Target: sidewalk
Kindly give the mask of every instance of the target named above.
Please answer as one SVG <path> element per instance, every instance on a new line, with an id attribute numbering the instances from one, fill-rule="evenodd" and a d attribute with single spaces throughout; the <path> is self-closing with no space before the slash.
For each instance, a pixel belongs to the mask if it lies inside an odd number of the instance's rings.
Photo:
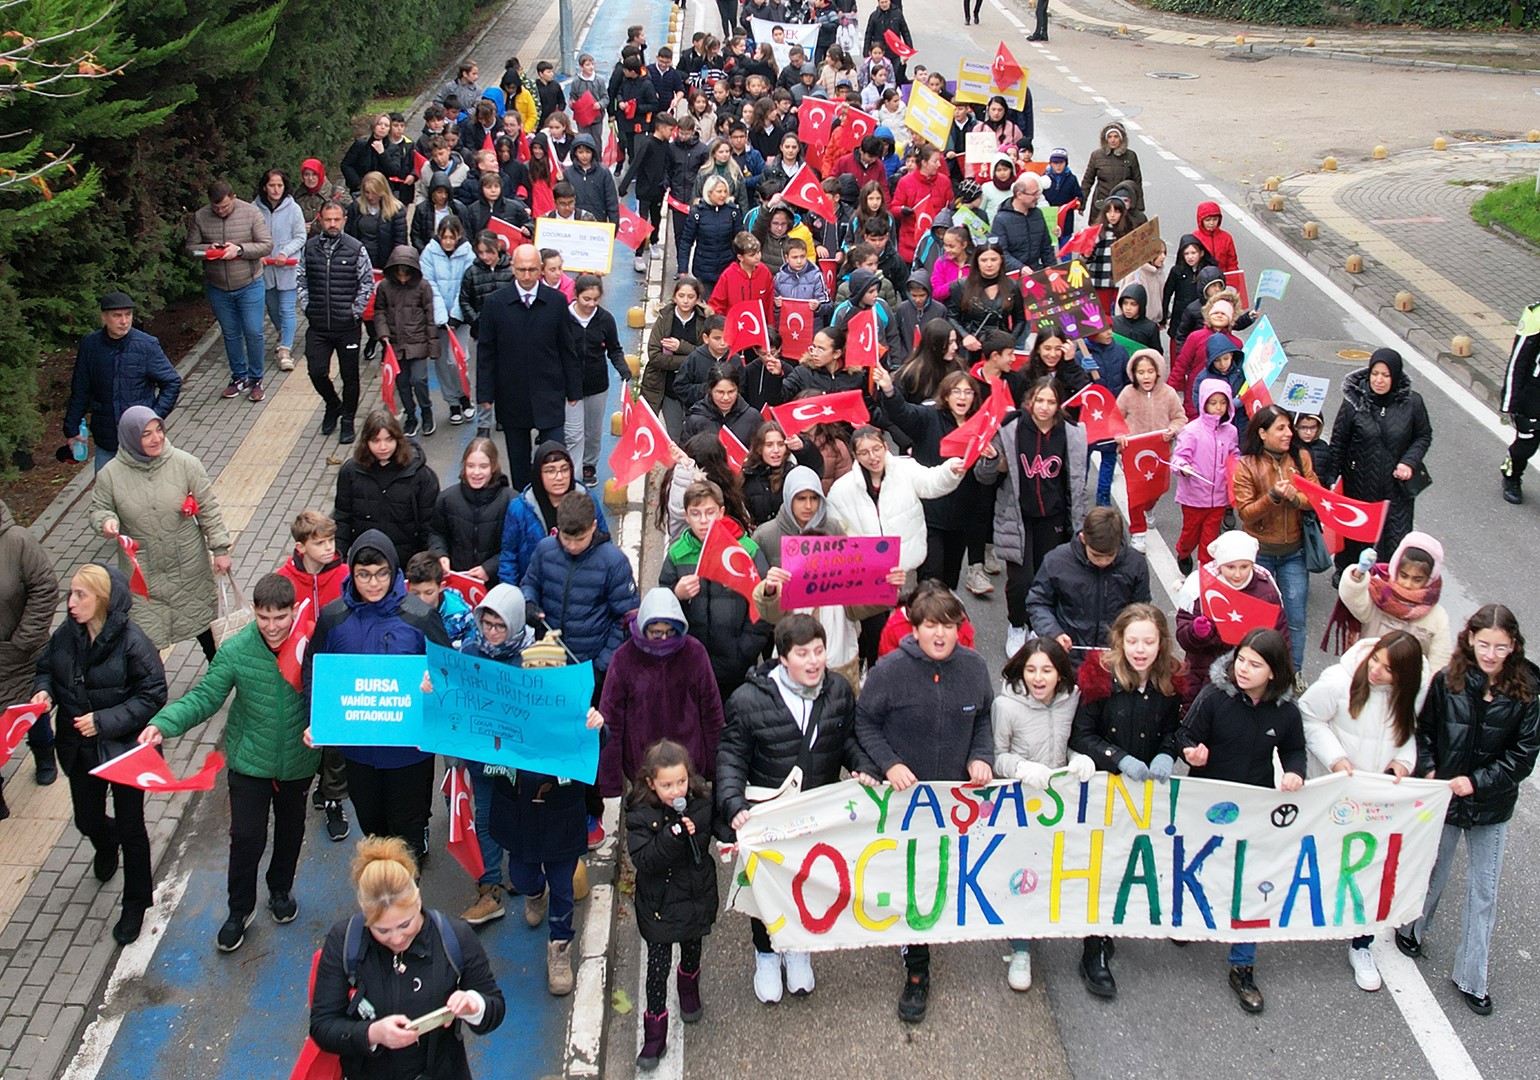
<path id="1" fill-rule="evenodd" d="M 1425 355 L 1433 358 L 1495 408 L 1518 314 L 1536 299 L 1534 290 L 1540 281 L 1540 250 L 1479 226 L 1469 215 L 1470 205 L 1493 184 L 1535 174 L 1540 162 L 1540 146 L 1526 143 L 1484 144 L 1467 142 L 1448 151 L 1416 150 L 1382 162 L 1344 162 L 1339 171 L 1302 173 L 1282 180 L 1283 211 L 1268 210 L 1269 192 L 1251 190 L 1248 209 L 1289 244 Z M 1453 356 L 1450 340 L 1458 334 L 1471 338 L 1472 356 Z M 1403 290 L 1414 294 L 1415 308 L 1405 313 L 1394 310 L 1395 295 Z M 1344 263 L 1351 253 L 1364 257 L 1363 273 L 1347 274 Z M 1320 239 L 1305 240 L 1302 229 L 1307 220 L 1320 224 Z"/>
<path id="2" fill-rule="evenodd" d="M 1129 38 L 1147 43 L 1217 49 L 1236 54 L 1291 55 L 1334 60 L 1402 65 L 1425 68 L 1525 74 L 1540 65 L 1540 36 L 1532 34 L 1424 31 L 1395 27 L 1357 29 L 1338 27 L 1281 27 L 1215 20 L 1158 11 L 1123 0 L 1052 0 L 1050 14 L 1052 26 L 1116 36 L 1122 27 Z M 1245 36 L 1244 45 L 1236 45 L 1236 36 Z M 1022 2 L 1030 17 L 1031 2 Z M 1313 38 L 1314 46 L 1305 45 L 1306 38 Z"/>

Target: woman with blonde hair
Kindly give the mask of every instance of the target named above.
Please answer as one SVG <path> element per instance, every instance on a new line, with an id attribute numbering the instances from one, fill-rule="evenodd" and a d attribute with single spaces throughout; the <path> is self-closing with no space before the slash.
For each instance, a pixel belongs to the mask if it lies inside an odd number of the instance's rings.
<path id="1" fill-rule="evenodd" d="M 506 1012 L 505 999 L 475 932 L 465 923 L 423 906 L 417 883 L 419 868 L 402 839 L 370 836 L 359 842 L 351 873 L 360 912 L 333 924 L 322 947 L 311 1007 L 310 1034 L 319 1048 L 340 1055 L 344 1078 L 422 1077 L 432 1080 L 471 1080 L 461 1023 L 478 1035 L 487 1035 L 500 1025 Z M 430 1027 L 413 1023 L 437 1011 L 445 1015 Z"/>

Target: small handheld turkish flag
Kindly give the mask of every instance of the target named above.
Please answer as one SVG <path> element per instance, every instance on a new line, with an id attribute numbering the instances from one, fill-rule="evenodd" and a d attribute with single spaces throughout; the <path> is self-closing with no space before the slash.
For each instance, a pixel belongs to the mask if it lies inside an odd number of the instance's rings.
<path id="1" fill-rule="evenodd" d="M 573 102 L 573 118 L 580 127 L 587 127 L 600 119 L 602 113 L 591 91 L 585 90 L 583 94 Z"/>
<path id="2" fill-rule="evenodd" d="M 384 345 L 384 354 L 381 366 L 381 387 L 383 400 L 390 412 L 395 413 L 397 408 L 396 383 L 401 374 L 401 366 L 391 343 L 387 341 Z"/>
<path id="3" fill-rule="evenodd" d="M 1170 487 L 1170 463 L 1158 452 L 1165 448 L 1165 431 L 1156 431 L 1130 437 L 1121 453 L 1127 487 L 1127 499 L 1130 507 L 1153 505 Z"/>
<path id="4" fill-rule="evenodd" d="M 1212 622 L 1222 641 L 1230 646 L 1238 645 L 1250 630 L 1260 628 L 1270 629 L 1276 626 L 1280 607 L 1231 588 L 1205 567 L 1200 567 L 1199 574 L 1202 609 L 1207 618 Z"/>
<path id="5" fill-rule="evenodd" d="M 760 576 L 752 555 L 739 543 L 743 531 L 732 520 L 722 515 L 713 522 L 703 543 L 696 572 L 701 577 L 729 587 L 752 603 L 754 587 L 760 582 Z"/>
<path id="6" fill-rule="evenodd" d="M 842 123 L 849 128 L 854 139 L 857 144 L 866 137 L 873 134 L 879 125 L 875 117 L 858 109 L 846 106 Z"/>
<path id="7" fill-rule="evenodd" d="M 148 599 L 147 583 L 138 558 L 140 544 L 130 537 L 120 533 L 118 539 L 120 547 L 128 558 L 131 568 L 131 578 L 130 582 L 131 592 Z"/>
<path id="8" fill-rule="evenodd" d="M 616 233 L 616 240 L 629 249 L 638 250 L 654 230 L 651 223 L 621 204 L 618 209 L 619 222 Z"/>
<path id="9" fill-rule="evenodd" d="M 484 862 L 476 833 L 473 797 L 468 770 L 463 766 L 446 770 L 441 787 L 449 803 L 450 815 L 447 851 L 473 879 L 478 881 L 485 872 Z"/>
<path id="10" fill-rule="evenodd" d="M 317 613 L 311 599 L 307 597 L 296 607 L 290 633 L 277 652 L 276 661 L 281 675 L 297 691 L 302 691 L 302 671 L 304 656 L 315 627 Z"/>
<path id="11" fill-rule="evenodd" d="M 790 179 L 782 194 L 785 201 L 811 211 L 827 222 L 835 219 L 836 211 L 834 203 L 827 192 L 823 190 L 817 174 L 809 165 L 803 165 Z"/>
<path id="12" fill-rule="evenodd" d="M 799 106 L 797 134 L 804 143 L 813 148 L 821 148 L 827 145 L 831 135 L 837 107 L 832 101 L 807 96 Z"/>
<path id="13" fill-rule="evenodd" d="M 1254 417 L 1258 411 L 1264 407 L 1273 404 L 1268 388 L 1265 383 L 1259 381 L 1247 385 L 1240 395 L 1240 400 L 1248 418 Z"/>
<path id="14" fill-rule="evenodd" d="M 371 322 L 373 318 L 378 285 L 383 279 L 383 270 L 376 268 L 373 273 L 374 288 L 371 292 L 370 297 L 360 317 L 363 322 Z"/>
<path id="15" fill-rule="evenodd" d="M 184 501 L 181 507 L 181 514 L 186 517 L 196 517 L 200 510 L 200 507 L 195 495 L 189 492 Z"/>
<path id="16" fill-rule="evenodd" d="M 771 408 L 772 415 L 789 437 L 816 425 L 843 421 L 858 426 L 867 422 L 870 417 L 860 390 L 851 390 L 801 399 Z"/>
<path id="17" fill-rule="evenodd" d="M 1002 90 L 1011 90 L 1023 77 L 1025 73 L 1002 40 L 999 46 L 991 67 L 991 76 L 995 86 Z"/>
<path id="18" fill-rule="evenodd" d="M 484 600 L 489 591 L 486 582 L 462 572 L 450 571 L 444 576 L 444 587 L 456 592 L 473 608 Z"/>
<path id="19" fill-rule="evenodd" d="M 1371 544 L 1377 542 L 1383 529 L 1389 506 L 1388 500 L 1375 502 L 1357 500 L 1331 491 L 1296 474 L 1291 481 L 1292 485 L 1309 500 L 1319 515 L 1323 526 L 1346 538 Z"/>
<path id="20" fill-rule="evenodd" d="M 824 278 L 827 291 L 831 297 L 836 293 L 836 281 L 838 270 L 838 261 L 831 258 L 818 260 L 818 267 Z"/>
<path id="21" fill-rule="evenodd" d="M 809 308 L 799 301 L 787 299 L 783 301 L 780 313 L 778 328 L 782 339 L 781 352 L 783 356 L 799 360 L 803 357 L 812 341 L 814 333 L 814 318 Z"/>
<path id="22" fill-rule="evenodd" d="M 471 396 L 471 392 L 468 374 L 468 359 L 466 351 L 455 331 L 451 327 L 448 333 L 451 353 L 456 367 L 460 382 L 462 395 L 468 400 Z"/>
<path id="23" fill-rule="evenodd" d="M 844 360 L 847 367 L 874 367 L 880 362 L 881 354 L 876 308 L 869 308 L 850 318 L 846 324 L 847 340 Z"/>
<path id="24" fill-rule="evenodd" d="M 638 398 L 633 401 L 623 390 L 622 401 L 623 432 L 609 458 L 609 466 L 616 482 L 621 485 L 627 485 L 657 464 L 670 462 L 672 443 L 666 431 L 654 412 L 644 399 Z"/>
<path id="25" fill-rule="evenodd" d="M 718 429 L 718 440 L 724 449 L 730 467 L 736 472 L 741 472 L 749 452 L 747 448 L 730 429 L 724 425 Z"/>
<path id="26" fill-rule="evenodd" d="M 8 706 L 0 716 L 0 765 L 7 763 L 12 755 L 40 716 L 46 711 L 44 706 L 26 703 Z"/>
<path id="27" fill-rule="evenodd" d="M 421 178 L 426 175 L 430 165 L 429 158 L 425 157 L 421 152 L 414 149 L 413 154 L 413 159 L 414 175 Z"/>
<path id="28" fill-rule="evenodd" d="M 90 775 L 111 783 L 146 791 L 180 792 L 213 789 L 218 771 L 225 766 L 225 757 L 220 751 L 212 751 L 206 756 L 203 766 L 195 773 L 183 779 L 177 779 L 158 751 L 150 745 L 136 745 L 134 748 L 107 761 L 90 771 Z"/>
<path id="29" fill-rule="evenodd" d="M 610 126 L 601 156 L 601 164 L 607 168 L 612 168 L 619 161 L 618 143 L 614 128 Z"/>
<path id="30" fill-rule="evenodd" d="M 734 351 L 757 347 L 769 349 L 767 316 L 762 299 L 737 303 L 728 312 L 725 330 L 725 339 L 729 348 Z"/>
<path id="31" fill-rule="evenodd" d="M 1087 442 L 1093 444 L 1115 438 L 1119 434 L 1129 434 L 1129 429 L 1110 392 L 1101 383 L 1093 382 L 1062 404 L 1067 408 L 1080 407 L 1080 420 L 1086 431 Z"/>
<path id="32" fill-rule="evenodd" d="M 892 53 L 902 59 L 908 59 L 916 54 L 916 49 L 908 43 L 892 29 L 884 31 L 883 39 Z"/>
<path id="33" fill-rule="evenodd" d="M 983 449 L 993 438 L 1012 405 L 1011 395 L 1003 380 L 997 380 L 983 408 L 956 429 L 941 439 L 940 450 L 944 457 L 961 457 L 965 467 L 971 467 L 978 459 Z"/>
<path id="34" fill-rule="evenodd" d="M 523 231 L 504 219 L 494 215 L 489 218 L 487 229 L 497 235 L 502 243 L 510 252 L 525 243 L 527 239 Z"/>

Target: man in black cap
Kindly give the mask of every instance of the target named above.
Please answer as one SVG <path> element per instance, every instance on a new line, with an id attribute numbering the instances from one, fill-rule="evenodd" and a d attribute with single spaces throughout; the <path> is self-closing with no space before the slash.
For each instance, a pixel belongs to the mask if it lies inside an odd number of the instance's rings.
<path id="1" fill-rule="evenodd" d="M 63 422 L 64 435 L 73 443 L 85 443 L 79 431 L 86 414 L 90 413 L 89 433 L 96 446 L 94 466 L 98 472 L 115 456 L 118 446 L 117 431 L 119 419 L 130 406 L 147 405 L 164 421 L 177 402 L 183 380 L 164 352 L 158 339 L 132 327 L 136 304 L 128 294 L 114 290 L 100 299 L 102 328 L 84 337 L 78 347 L 71 391 Z"/>

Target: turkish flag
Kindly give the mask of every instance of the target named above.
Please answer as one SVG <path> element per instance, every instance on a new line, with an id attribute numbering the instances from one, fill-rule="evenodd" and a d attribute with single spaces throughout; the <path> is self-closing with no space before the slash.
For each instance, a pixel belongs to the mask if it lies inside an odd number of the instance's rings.
<path id="1" fill-rule="evenodd" d="M 728 347 L 734 351 L 755 347 L 769 348 L 767 315 L 763 300 L 742 301 L 731 308 L 726 319 L 725 337 Z"/>
<path id="2" fill-rule="evenodd" d="M 462 572 L 450 571 L 444 576 L 444 587 L 456 592 L 473 608 L 484 600 L 489 590 L 486 582 Z"/>
<path id="3" fill-rule="evenodd" d="M 1331 491 L 1296 474 L 1291 481 L 1294 487 L 1309 500 L 1319 516 L 1324 527 L 1328 527 L 1343 537 L 1371 544 L 1378 540 L 1388 512 L 1389 501 L 1369 502 L 1352 499 L 1338 492 Z"/>
<path id="4" fill-rule="evenodd" d="M 611 169 L 619 160 L 619 155 L 617 139 L 612 125 L 608 132 L 606 140 L 601 156 L 601 165 Z"/>
<path id="5" fill-rule="evenodd" d="M 747 448 L 727 426 L 723 425 L 718 431 L 718 440 L 726 452 L 728 463 L 735 472 L 741 472 L 749 452 Z"/>
<path id="6" fill-rule="evenodd" d="M 1228 645 L 1238 645 L 1250 630 L 1259 628 L 1270 629 L 1276 626 L 1280 607 L 1231 588 L 1205 567 L 1199 568 L 1202 611 L 1214 625 L 1222 641 Z"/>
<path id="7" fill-rule="evenodd" d="M 1025 72 L 1002 41 L 999 46 L 991 67 L 991 76 L 995 86 L 1003 90 L 1009 90 L 1024 78 Z"/>
<path id="8" fill-rule="evenodd" d="M 1012 405 L 1011 395 L 1003 380 L 997 380 L 983 407 L 963 424 L 943 438 L 940 443 L 940 451 L 946 457 L 961 457 L 965 466 L 972 466 L 977 460 L 983 448 L 992 440 Z"/>
<path id="9" fill-rule="evenodd" d="M 12 755 L 33 725 L 46 711 L 44 706 L 25 703 L 7 707 L 0 716 L 0 766 L 9 761 Z"/>
<path id="10" fill-rule="evenodd" d="M 1093 225 L 1078 231 L 1068 240 L 1061 245 L 1059 252 L 1061 259 L 1072 253 L 1088 258 L 1093 254 L 1099 240 L 1101 229 L 1101 225 Z"/>
<path id="11" fill-rule="evenodd" d="M 1074 212 L 1079 209 L 1081 204 L 1079 198 L 1075 198 L 1058 208 L 1057 217 L 1057 226 L 1058 230 L 1061 235 L 1065 230 L 1067 219 Z"/>
<path id="12" fill-rule="evenodd" d="M 799 361 L 804 356 L 811 343 L 815 331 L 813 314 L 803 301 L 788 299 L 782 301 L 778 326 L 782 341 L 781 352 L 783 357 L 788 356 Z"/>
<path id="13" fill-rule="evenodd" d="M 381 385 L 383 401 L 394 415 L 397 409 L 396 382 L 401 373 L 401 366 L 391 343 L 385 341 L 381 370 L 382 383 Z"/>
<path id="14" fill-rule="evenodd" d="M 194 494 L 190 492 L 185 498 L 180 510 L 181 514 L 186 517 L 194 517 L 200 512 L 200 506 Z"/>
<path id="15" fill-rule="evenodd" d="M 554 184 L 564 178 L 564 171 L 552 137 L 547 129 L 539 133 L 544 140 L 547 147 L 547 159 L 549 163 L 550 175 L 550 182 Z"/>
<path id="16" fill-rule="evenodd" d="M 1235 288 L 1240 298 L 1240 308 L 1245 309 L 1250 307 L 1244 272 L 1238 269 L 1232 271 L 1228 271 L 1224 273 L 1225 283 L 1228 287 Z"/>
<path id="17" fill-rule="evenodd" d="M 1121 454 L 1125 475 L 1129 507 L 1152 505 L 1170 488 L 1170 463 L 1158 451 L 1165 448 L 1165 431 L 1156 431 L 1129 438 Z"/>
<path id="18" fill-rule="evenodd" d="M 860 390 L 849 390 L 802 399 L 771 408 L 772 415 L 788 436 L 799 433 L 815 425 L 843 421 L 857 426 L 867 423 L 870 418 Z"/>
<path id="19" fill-rule="evenodd" d="M 881 360 L 880 335 L 876 310 L 874 306 L 853 316 L 846 323 L 847 341 L 844 360 L 847 367 L 875 367 Z"/>
<path id="20" fill-rule="evenodd" d="M 1261 408 L 1273 404 L 1269 391 L 1265 383 L 1258 382 L 1247 386 L 1240 395 L 1240 400 L 1248 418 L 1254 417 Z"/>
<path id="21" fill-rule="evenodd" d="M 578 126 L 586 127 L 596 122 L 601 118 L 602 112 L 591 91 L 586 91 L 572 103 L 573 117 Z"/>
<path id="22" fill-rule="evenodd" d="M 1329 553 L 1334 556 L 1342 552 L 1346 546 L 1343 537 L 1329 526 L 1323 523 L 1322 530 L 1324 543 Z M 1331 489 L 1334 494 L 1339 495 L 1343 492 L 1342 481 L 1340 477 Z"/>
<path id="23" fill-rule="evenodd" d="M 657 464 L 665 464 L 672 460 L 671 451 L 672 443 L 665 429 L 652 409 L 644 399 L 631 400 L 628 393 L 623 391 L 622 398 L 623 432 L 609 458 L 608 464 L 616 482 L 621 485 L 627 485 Z"/>
<path id="24" fill-rule="evenodd" d="M 1014 349 L 1014 358 L 1011 367 L 1011 371 L 1019 371 L 1024 369 L 1030 364 L 1031 358 L 1031 354 L 1030 350 Z"/>
<path id="25" fill-rule="evenodd" d="M 901 59 L 908 59 L 916 54 L 916 49 L 905 41 L 892 29 L 889 29 L 884 32 L 883 38 L 890 50 Z"/>
<path id="26" fill-rule="evenodd" d="M 379 283 L 383 280 L 383 270 L 377 268 L 372 271 L 374 284 L 374 288 L 364 310 L 361 315 L 361 321 L 366 322 L 371 322 L 374 316 L 375 300 Z"/>
<path id="27" fill-rule="evenodd" d="M 527 243 L 527 238 L 523 232 L 511 223 L 494 215 L 489 220 L 487 228 L 498 236 L 510 252 L 519 246 Z"/>
<path id="28" fill-rule="evenodd" d="M 1093 444 L 1115 438 L 1119 434 L 1128 435 L 1129 429 L 1111 394 L 1104 385 L 1093 381 L 1062 404 L 1067 408 L 1080 406 L 1081 412 L 1080 420 L 1085 429 L 1088 443 Z"/>
<path id="29" fill-rule="evenodd" d="M 843 124 L 849 128 L 854 138 L 855 143 L 874 133 L 879 124 L 875 117 L 858 109 L 846 106 L 843 118 Z"/>
<path id="30" fill-rule="evenodd" d="M 730 587 L 752 604 L 754 587 L 759 583 L 760 577 L 752 555 L 739 543 L 742 533 L 741 528 L 727 516 L 720 516 L 713 522 L 704 541 L 696 571 L 700 577 Z"/>
<path id="31" fill-rule="evenodd" d="M 832 258 L 818 259 L 818 267 L 823 275 L 828 293 L 831 297 L 837 292 L 836 285 L 836 279 L 838 271 L 838 261 Z"/>
<path id="32" fill-rule="evenodd" d="M 421 178 L 427 175 L 430 165 L 430 160 L 418 151 L 414 149 L 413 154 L 413 159 L 414 175 Z"/>
<path id="33" fill-rule="evenodd" d="M 799 106 L 797 135 L 808 147 L 821 148 L 827 145 L 831 135 L 837 108 L 836 104 L 827 100 L 810 97 L 806 97 Z"/>
<path id="34" fill-rule="evenodd" d="M 211 751 L 198 771 L 184 779 L 177 779 L 155 747 L 137 744 L 134 748 L 107 761 L 90 771 L 90 775 L 111 783 L 146 791 L 179 792 L 183 791 L 210 790 L 214 787 L 216 775 L 225 765 L 225 756 L 219 751 Z"/>
<path id="35" fill-rule="evenodd" d="M 834 203 L 829 194 L 822 189 L 820 181 L 815 171 L 809 165 L 803 165 L 790 179 L 782 194 L 785 201 L 811 211 L 827 222 L 835 219 L 836 212 Z"/>
<path id="36" fill-rule="evenodd" d="M 484 140 L 480 150 L 484 151 L 495 152 L 495 143 L 492 135 L 490 131 L 485 131 Z"/>
<path id="37" fill-rule="evenodd" d="M 318 615 L 310 598 L 304 598 L 295 609 L 290 633 L 277 651 L 276 662 L 281 675 L 296 691 L 302 691 L 302 668 L 305 652 L 313 635 Z"/>
<path id="38" fill-rule="evenodd" d="M 473 799 L 468 769 L 462 767 L 447 769 L 440 787 L 448 799 L 450 817 L 447 851 L 461 865 L 474 881 L 478 881 L 485 871 L 485 866 L 476 832 Z"/>
<path id="39" fill-rule="evenodd" d="M 130 585 L 133 593 L 148 599 L 147 584 L 138 557 L 139 543 L 130 537 L 120 533 L 118 539 L 120 547 L 128 557 L 132 569 Z"/>
<path id="40" fill-rule="evenodd" d="M 616 233 L 616 240 L 629 249 L 638 250 L 654 230 L 651 223 L 621 204 L 618 209 L 619 222 Z"/>
<path id="41" fill-rule="evenodd" d="M 465 350 L 453 328 L 449 328 L 448 334 L 451 353 L 459 376 L 462 394 L 468 401 L 472 397 L 468 375 L 468 358 Z"/>

